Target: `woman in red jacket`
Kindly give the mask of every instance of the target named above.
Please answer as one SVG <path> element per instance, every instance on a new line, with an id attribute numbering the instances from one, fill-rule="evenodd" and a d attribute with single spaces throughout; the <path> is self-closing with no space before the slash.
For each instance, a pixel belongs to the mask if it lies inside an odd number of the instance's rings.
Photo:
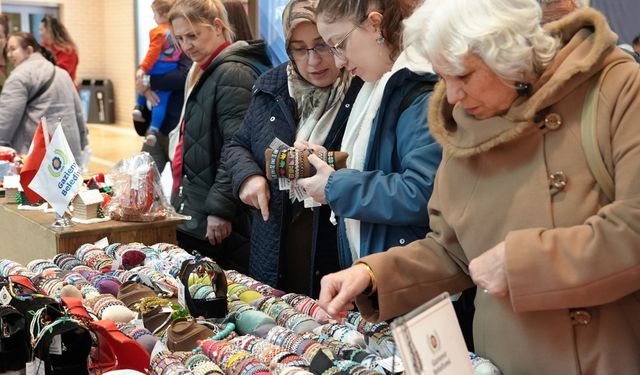
<path id="1" fill-rule="evenodd" d="M 40 26 L 40 33 L 42 37 L 42 45 L 51 50 L 56 58 L 56 65 L 68 72 L 75 84 L 76 80 L 76 70 L 79 60 L 76 46 L 69 34 L 65 26 L 56 18 L 50 15 L 46 15 L 42 20 Z"/>

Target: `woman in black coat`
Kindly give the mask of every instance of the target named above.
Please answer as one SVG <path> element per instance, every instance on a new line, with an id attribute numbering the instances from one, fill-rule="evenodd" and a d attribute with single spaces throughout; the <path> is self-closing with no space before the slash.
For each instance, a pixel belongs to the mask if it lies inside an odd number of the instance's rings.
<path id="1" fill-rule="evenodd" d="M 177 238 L 180 246 L 188 250 L 198 250 L 204 255 L 211 257 L 224 268 L 233 268 L 246 273 L 249 238 L 249 219 L 243 204 L 232 195 L 231 182 L 221 160 L 222 148 L 239 128 L 251 101 L 252 88 L 258 76 L 271 67 L 263 42 L 248 43 L 244 41 L 231 43 L 231 35 L 222 3 L 218 0 L 178 0 L 168 14 L 173 34 L 183 52 L 195 62 L 188 73 L 183 112 L 180 124 L 180 135 L 173 162 L 174 187 L 172 203 L 178 212 L 190 216 L 190 220 L 178 226 Z"/>
<path id="2" fill-rule="evenodd" d="M 282 290 L 316 296 L 319 291 L 319 280 L 323 275 L 338 270 L 337 239 L 336 228 L 329 222 L 330 211 L 327 206 L 306 209 L 301 202 L 292 203 L 288 191 L 280 191 L 277 179 L 270 182 L 265 178 L 264 152 L 276 137 L 291 147 L 297 139 L 324 145 L 329 150 L 339 150 L 351 106 L 363 82 L 336 67 L 328 47 L 318 33 L 315 21 L 313 0 L 291 0 L 283 12 L 283 29 L 290 61 L 267 72 L 258 79 L 253 91 L 253 100 L 242 126 L 224 150 L 225 164 L 232 178 L 233 193 L 245 203 L 258 209 L 253 215 L 250 263 L 250 276 Z"/>

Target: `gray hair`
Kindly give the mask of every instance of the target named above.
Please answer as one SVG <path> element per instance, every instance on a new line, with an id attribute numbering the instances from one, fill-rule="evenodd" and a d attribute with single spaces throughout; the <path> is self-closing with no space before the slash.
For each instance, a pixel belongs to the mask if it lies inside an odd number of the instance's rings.
<path id="1" fill-rule="evenodd" d="M 477 55 L 499 76 L 506 80 L 520 81 L 527 75 L 532 74 L 539 75 L 553 59 L 559 48 L 559 41 L 544 31 L 540 25 L 541 11 L 536 0 L 426 0 L 405 23 L 404 38 L 405 46 L 412 45 L 427 56 L 440 73 L 459 75 L 465 73 L 464 58 L 469 52 Z"/>

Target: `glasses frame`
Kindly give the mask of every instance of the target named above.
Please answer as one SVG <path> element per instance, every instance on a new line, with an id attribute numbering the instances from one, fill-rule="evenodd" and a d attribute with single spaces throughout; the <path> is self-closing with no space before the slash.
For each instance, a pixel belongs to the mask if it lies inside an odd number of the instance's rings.
<path id="1" fill-rule="evenodd" d="M 311 48 L 297 48 L 295 49 L 300 51 L 304 50 L 305 52 L 305 57 L 301 59 L 295 59 L 292 52 L 294 49 L 290 47 L 287 51 L 289 56 L 292 60 L 301 61 L 305 61 L 309 59 L 310 53 L 312 51 L 318 56 L 326 56 L 327 52 L 327 51 L 321 53 L 316 49 L 321 45 L 317 45 Z M 324 44 L 327 48 L 328 46 L 328 51 L 330 55 L 331 53 L 331 46 L 330 46 L 325 43 L 321 43 Z"/>
<path id="2" fill-rule="evenodd" d="M 344 48 L 343 44 L 347 41 L 348 37 L 357 29 L 361 26 L 359 24 L 354 26 L 350 31 L 343 36 L 341 40 L 332 46 L 330 46 L 329 50 L 332 55 L 337 58 L 342 59 L 344 58 Z"/>

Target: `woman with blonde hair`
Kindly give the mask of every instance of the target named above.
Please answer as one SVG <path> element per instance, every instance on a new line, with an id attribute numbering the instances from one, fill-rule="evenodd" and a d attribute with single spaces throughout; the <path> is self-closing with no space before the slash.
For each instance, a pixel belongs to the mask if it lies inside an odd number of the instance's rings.
<path id="1" fill-rule="evenodd" d="M 233 43 L 224 7 L 219 0 L 178 0 L 171 9 L 168 17 L 175 40 L 186 55 L 194 62 L 186 80 L 185 101 L 179 126 L 179 139 L 172 165 L 174 180 L 173 203 L 178 212 L 191 216 L 191 219 L 178 227 L 178 241 L 184 249 L 195 249 L 219 262 L 223 268 L 234 268 L 241 272 L 247 272 L 249 219 L 242 203 L 233 196 L 230 178 L 221 160 L 221 151 L 240 126 L 251 101 L 252 88 L 256 78 L 271 66 L 264 43 L 240 41 Z"/>
<path id="2" fill-rule="evenodd" d="M 56 18 L 50 15 L 46 15 L 42 20 L 40 24 L 40 33 L 42 37 L 42 45 L 52 52 L 56 59 L 56 65 L 68 72 L 74 84 L 76 80 L 76 71 L 79 60 L 77 47 L 70 35 L 66 27 Z"/>
<path id="3" fill-rule="evenodd" d="M 363 263 L 324 278 L 319 302 L 333 315 L 348 307 L 353 299 L 368 320 L 386 320 L 406 313 L 444 291 L 454 293 L 475 284 L 481 292 L 475 298 L 474 336 L 477 353 L 493 362 L 506 374 L 637 374 L 640 366 L 640 185 L 638 174 L 640 155 L 640 66 L 627 54 L 616 47 L 617 36 L 610 29 L 604 16 L 593 9 L 579 9 L 542 28 L 540 22 L 542 12 L 536 0 L 443 0 L 425 2 L 406 23 L 405 38 L 428 57 L 444 82 L 436 88 L 429 113 L 431 131 L 445 150 L 429 205 L 431 234 L 402 248 L 363 258 Z"/>

